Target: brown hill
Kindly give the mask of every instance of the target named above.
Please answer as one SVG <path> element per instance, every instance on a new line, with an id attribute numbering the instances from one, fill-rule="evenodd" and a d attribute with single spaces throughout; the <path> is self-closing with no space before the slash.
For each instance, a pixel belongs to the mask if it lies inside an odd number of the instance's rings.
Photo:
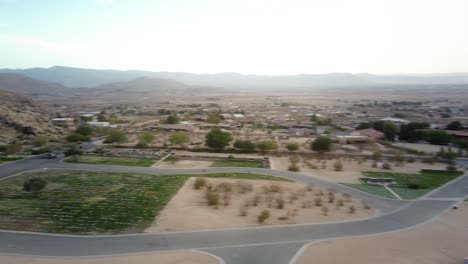
<path id="1" fill-rule="evenodd" d="M 30 100 L 22 96 L 12 93 L 0 90 L 0 143 L 9 143 L 15 140 L 20 139 L 32 138 L 36 136 L 43 135 L 52 138 L 62 134 L 62 130 L 60 128 L 53 126 L 50 120 L 52 116 L 48 114 L 46 110 L 40 106 L 35 104 Z"/>
<path id="2" fill-rule="evenodd" d="M 38 98 L 54 96 L 69 96 L 75 93 L 73 90 L 62 85 L 61 84 L 38 80 L 19 74 L 12 74 L 0 73 L 0 90 L 4 90 L 25 96 L 31 98 Z"/>

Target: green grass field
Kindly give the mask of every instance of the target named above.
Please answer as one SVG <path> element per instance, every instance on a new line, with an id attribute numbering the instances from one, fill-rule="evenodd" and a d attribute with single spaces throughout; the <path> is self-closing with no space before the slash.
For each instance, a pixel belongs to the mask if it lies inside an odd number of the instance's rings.
<path id="1" fill-rule="evenodd" d="M 24 157 L 0 157 L 0 164 L 14 161 L 22 159 Z"/>
<path id="2" fill-rule="evenodd" d="M 0 229 L 75 234 L 117 234 L 141 232 L 152 224 L 155 216 L 169 201 L 187 179 L 194 175 L 180 175 L 162 176 L 147 174 L 56 170 L 30 172 L 4 180 L 0 185 Z M 206 177 L 248 179 L 257 179 L 287 181 L 283 179 L 264 175 L 232 173 L 196 175 Z M 47 187 L 42 191 L 35 193 L 26 192 L 22 188 L 24 181 L 33 177 L 39 177 L 47 180 Z"/>
<path id="3" fill-rule="evenodd" d="M 262 162 L 256 161 L 216 161 L 210 166 L 213 167 L 246 167 L 261 168 L 263 167 Z"/>
<path id="4" fill-rule="evenodd" d="M 362 174 L 368 177 L 381 178 L 392 178 L 396 181 L 396 186 L 391 186 L 389 187 L 403 199 L 416 199 L 429 192 L 462 175 L 462 172 L 455 173 L 451 172 L 441 172 L 436 171 L 432 172 L 425 172 L 418 174 L 392 173 L 393 172 L 362 172 Z M 351 187 L 377 195 L 388 198 L 395 198 L 394 195 L 389 192 L 384 187 L 362 184 L 345 184 Z M 408 187 L 409 184 L 416 184 L 420 187 L 416 189 Z"/>
<path id="5" fill-rule="evenodd" d="M 64 162 L 71 163 L 97 164 L 98 165 L 113 165 L 132 166 L 145 167 L 149 167 L 157 161 L 153 159 L 136 158 L 114 157 L 106 157 L 84 156 L 76 156 L 78 157 L 73 157 L 65 159 Z"/>
<path id="6" fill-rule="evenodd" d="M 361 184 L 356 184 L 344 183 L 342 184 L 362 191 L 378 196 L 386 198 L 395 199 L 396 197 L 384 187 L 382 186 L 371 185 Z"/>

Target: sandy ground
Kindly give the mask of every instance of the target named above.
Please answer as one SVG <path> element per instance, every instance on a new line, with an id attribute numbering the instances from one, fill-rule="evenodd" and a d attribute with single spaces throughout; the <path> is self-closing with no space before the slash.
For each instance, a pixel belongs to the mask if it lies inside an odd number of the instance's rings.
<path id="1" fill-rule="evenodd" d="M 395 143 L 392 145 L 399 146 L 409 148 L 414 150 L 421 151 L 428 153 L 436 153 L 440 151 L 441 147 L 442 146 L 437 145 L 425 144 L 405 143 Z M 456 147 L 452 147 L 453 152 L 457 152 L 458 150 L 458 148 Z M 447 150 L 447 146 L 444 146 L 444 149 Z"/>
<path id="2" fill-rule="evenodd" d="M 213 163 L 212 161 L 207 161 L 187 160 L 181 160 L 174 163 L 170 162 L 166 162 L 164 161 L 153 167 L 164 168 L 174 168 L 191 169 L 202 168 L 206 168 L 210 167 Z"/>
<path id="3" fill-rule="evenodd" d="M 239 154 L 219 153 L 199 152 L 181 151 L 177 150 L 176 153 L 176 155 L 182 155 L 199 156 L 218 157 L 228 157 L 231 155 L 235 156 L 233 157 L 246 158 L 253 158 L 258 159 L 263 157 L 262 155 L 256 154 Z"/>
<path id="4" fill-rule="evenodd" d="M 213 257 L 199 252 L 189 251 L 170 251 L 172 252 L 151 253 L 137 254 L 117 256 L 105 257 L 68 258 L 53 258 L 41 257 L 19 256 L 0 256 L 0 263 L 11 264 L 126 264 L 130 263 L 147 264 L 151 264 L 155 263 L 162 264 L 217 264 L 220 262 Z"/>
<path id="5" fill-rule="evenodd" d="M 317 196 L 320 191 L 317 187 L 309 192 L 304 184 L 258 180 L 212 179 L 207 179 L 210 184 L 217 187 L 220 183 L 243 184 L 252 184 L 253 191 L 242 194 L 234 187 L 230 194 L 229 206 L 220 205 L 218 209 L 208 206 L 205 196 L 205 190 L 194 190 L 193 185 L 195 178 L 190 178 L 160 213 L 152 227 L 144 231 L 150 233 L 164 231 L 196 230 L 242 227 L 265 225 L 326 222 L 356 219 L 370 217 L 377 212 L 373 209 L 364 209 L 363 204 L 359 201 L 352 199 L 344 203 L 342 207 L 337 206 L 338 199 L 343 199 L 342 194 L 336 194 L 334 203 L 328 203 L 328 195 L 325 189 L 323 196 Z M 281 191 L 270 195 L 272 201 L 267 201 L 268 197 L 264 193 L 263 186 L 268 186 L 275 183 L 281 187 Z M 247 209 L 247 216 L 240 216 L 240 210 L 246 203 L 251 202 L 256 195 L 261 195 L 260 202 L 257 206 L 250 205 Z M 265 208 L 270 211 L 271 217 L 264 223 L 258 223 L 257 217 Z M 322 207 L 314 205 L 314 201 L 317 197 L 321 197 L 323 204 L 329 209 L 327 217 L 323 215 Z M 281 209 L 276 208 L 276 200 L 279 196 L 285 200 L 285 207 Z M 291 193 L 298 193 L 298 199 L 290 203 L 289 198 Z M 356 212 L 352 214 L 348 213 L 351 205 L 355 206 Z M 310 208 L 302 208 L 303 204 L 308 202 L 311 204 Z M 288 215 L 287 219 L 277 219 Z"/>
<path id="6" fill-rule="evenodd" d="M 464 202 L 458 210 L 450 210 L 442 216 L 426 224 L 421 225 L 409 230 L 367 237 L 328 241 L 321 242 L 317 244 L 310 245 L 298 259 L 297 264 L 307 264 L 311 263 L 330 264 L 340 263 L 355 264 L 369 263 L 390 264 L 438 264 L 442 263 L 447 264 L 459 264 L 463 263 L 463 259 L 468 256 L 467 246 L 468 244 L 468 202 Z"/>
<path id="7" fill-rule="evenodd" d="M 334 171 L 333 165 L 337 160 L 328 160 L 326 163 L 326 169 L 321 168 L 323 162 L 319 162 L 315 159 L 309 160 L 310 163 L 316 165 L 319 169 L 313 169 L 304 163 L 302 158 L 298 165 L 300 166 L 301 173 L 310 175 L 330 181 L 334 182 L 351 183 L 359 183 L 359 178 L 363 177 L 361 171 L 397 172 L 406 173 L 419 173 L 421 169 L 440 169 L 444 170 L 448 164 L 440 163 L 429 164 L 420 162 L 408 163 L 404 163 L 403 166 L 397 166 L 393 163 L 389 163 L 392 165 L 392 170 L 387 170 L 375 168 L 372 168 L 372 161 L 369 160 L 360 164 L 355 161 L 350 161 L 347 159 L 342 159 L 341 161 L 343 165 L 343 171 Z M 289 157 L 273 157 L 270 159 L 271 163 L 272 169 L 278 170 L 287 171 L 290 164 Z"/>

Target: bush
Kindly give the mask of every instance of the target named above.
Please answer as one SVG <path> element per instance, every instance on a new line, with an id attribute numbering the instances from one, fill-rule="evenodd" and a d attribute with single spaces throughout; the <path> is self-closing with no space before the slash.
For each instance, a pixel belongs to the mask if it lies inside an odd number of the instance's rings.
<path id="1" fill-rule="evenodd" d="M 314 201 L 315 206 L 321 206 L 322 204 L 322 199 L 320 198 L 315 198 Z"/>
<path id="2" fill-rule="evenodd" d="M 324 216 L 327 216 L 328 214 L 328 210 L 329 212 L 328 207 L 324 206 L 323 206 L 321 209 Z"/>
<path id="3" fill-rule="evenodd" d="M 65 139 L 69 142 L 84 142 L 89 140 L 90 139 L 89 136 L 82 135 L 78 133 L 72 133 Z"/>
<path id="4" fill-rule="evenodd" d="M 268 210 L 263 210 L 260 215 L 259 215 L 257 219 L 259 223 L 264 223 L 266 219 L 268 219 L 270 216 L 270 211 Z"/>
<path id="5" fill-rule="evenodd" d="M 446 168 L 447 171 L 452 172 L 456 172 L 457 171 L 457 167 L 453 165 L 448 165 Z"/>
<path id="6" fill-rule="evenodd" d="M 47 183 L 44 179 L 40 178 L 31 178 L 24 182 L 23 187 L 24 190 L 30 192 L 34 192 L 39 191 L 45 188 L 47 184 Z"/>
<path id="7" fill-rule="evenodd" d="M 334 163 L 333 167 L 334 165 L 334 170 L 337 171 L 342 171 L 343 169 L 343 165 L 341 161 L 339 160 L 338 160 Z"/>
<path id="8" fill-rule="evenodd" d="M 279 209 L 283 209 L 285 204 L 285 199 L 284 201 L 283 197 L 278 197 L 276 200 L 276 208 Z"/>
<path id="9" fill-rule="evenodd" d="M 422 161 L 424 163 L 433 164 L 435 161 L 435 157 L 433 156 L 427 156 L 423 158 Z"/>
<path id="10" fill-rule="evenodd" d="M 291 142 L 287 144 L 286 147 L 289 151 L 295 151 L 299 149 L 299 144 L 295 142 Z"/>
<path id="11" fill-rule="evenodd" d="M 239 210 L 239 215 L 243 217 L 246 216 L 247 216 L 248 212 L 248 208 L 244 205 L 245 206 L 241 206 Z"/>
<path id="12" fill-rule="evenodd" d="M 195 180 L 193 187 L 196 190 L 198 190 L 205 186 L 207 182 L 205 178 L 201 177 L 197 177 Z"/>
<path id="13" fill-rule="evenodd" d="M 329 137 L 319 136 L 321 137 L 317 137 L 312 143 L 311 146 L 311 150 L 313 150 L 319 152 L 323 152 L 330 151 L 331 149 L 332 141 Z"/>
<path id="14" fill-rule="evenodd" d="M 351 205 L 349 208 L 349 212 L 350 214 L 354 214 L 356 210 L 355 206 Z"/>
<path id="15" fill-rule="evenodd" d="M 390 170 L 392 169 L 390 164 L 386 162 L 382 165 L 382 167 L 383 169 Z"/>
<path id="16" fill-rule="evenodd" d="M 214 191 L 208 190 L 207 189 L 205 196 L 205 197 L 207 201 L 209 206 L 214 206 L 216 208 L 218 207 L 220 198 L 218 193 Z"/>
<path id="17" fill-rule="evenodd" d="M 64 152 L 65 156 L 78 156 L 82 154 L 82 152 L 78 146 L 74 144 L 69 144 L 71 145 L 67 145 Z"/>
<path id="18" fill-rule="evenodd" d="M 299 172 L 300 170 L 299 166 L 296 166 L 298 165 L 294 163 L 292 164 L 288 167 L 289 172 L 290 171 L 295 172 Z"/>

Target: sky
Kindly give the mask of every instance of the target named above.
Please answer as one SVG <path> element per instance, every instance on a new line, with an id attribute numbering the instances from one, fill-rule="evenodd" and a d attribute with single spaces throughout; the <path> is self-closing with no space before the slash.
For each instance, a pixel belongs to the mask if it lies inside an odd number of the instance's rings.
<path id="1" fill-rule="evenodd" d="M 56 65 L 101 69 L 168 71 L 203 73 L 236 72 L 240 73 L 274 75 L 341 72 L 382 74 L 468 72 L 468 0 L 231 0 L 72 0 L 0 0 L 0 68 L 17 68 L 48 67 Z"/>

